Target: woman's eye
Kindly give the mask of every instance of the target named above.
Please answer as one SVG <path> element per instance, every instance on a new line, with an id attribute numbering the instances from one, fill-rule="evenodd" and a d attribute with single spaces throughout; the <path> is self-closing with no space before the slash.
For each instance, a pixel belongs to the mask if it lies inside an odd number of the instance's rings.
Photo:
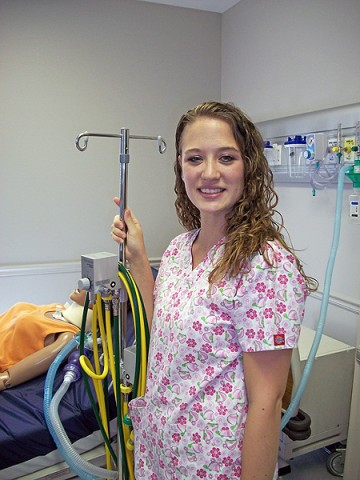
<path id="1" fill-rule="evenodd" d="M 228 163 L 234 160 L 234 157 L 230 155 L 224 155 L 221 157 L 221 161 L 225 163 Z"/>
<path id="2" fill-rule="evenodd" d="M 199 156 L 191 156 L 193 157 L 189 157 L 187 160 L 189 161 L 187 162 L 196 163 L 201 161 L 201 157 Z"/>

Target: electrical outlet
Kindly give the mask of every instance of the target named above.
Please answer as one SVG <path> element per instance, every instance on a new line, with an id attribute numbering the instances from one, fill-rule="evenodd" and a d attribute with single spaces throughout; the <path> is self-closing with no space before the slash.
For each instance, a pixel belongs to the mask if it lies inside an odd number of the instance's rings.
<path id="1" fill-rule="evenodd" d="M 351 194 L 349 197 L 349 219 L 351 223 L 353 223 L 360 224 L 360 207 L 359 209 L 360 201 L 360 195 L 358 194 Z"/>

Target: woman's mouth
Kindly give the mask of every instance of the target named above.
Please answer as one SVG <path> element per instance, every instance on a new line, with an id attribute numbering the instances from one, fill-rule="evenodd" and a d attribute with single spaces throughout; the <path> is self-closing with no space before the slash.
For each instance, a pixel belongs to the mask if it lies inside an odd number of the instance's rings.
<path id="1" fill-rule="evenodd" d="M 206 194 L 215 194 L 220 193 L 224 191 L 224 189 L 218 188 L 199 188 L 200 192 Z"/>

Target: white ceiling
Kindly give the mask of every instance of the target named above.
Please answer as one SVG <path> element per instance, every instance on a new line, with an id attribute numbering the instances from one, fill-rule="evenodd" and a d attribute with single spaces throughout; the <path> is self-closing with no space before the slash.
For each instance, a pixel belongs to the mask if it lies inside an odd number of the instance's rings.
<path id="1" fill-rule="evenodd" d="M 200 10 L 204 10 L 214 12 L 223 13 L 236 4 L 241 0 L 139 0 L 142 1 L 147 1 L 147 2 L 163 4 L 181 7 L 191 8 Z"/>

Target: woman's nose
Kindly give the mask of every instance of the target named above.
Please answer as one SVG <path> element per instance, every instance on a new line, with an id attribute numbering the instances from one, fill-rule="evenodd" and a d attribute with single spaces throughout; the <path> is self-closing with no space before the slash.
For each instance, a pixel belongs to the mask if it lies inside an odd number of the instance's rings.
<path id="1" fill-rule="evenodd" d="M 202 174 L 203 178 L 209 179 L 213 178 L 217 178 L 219 175 L 219 171 L 215 162 L 211 160 L 206 160 L 203 164 L 203 169 Z"/>

